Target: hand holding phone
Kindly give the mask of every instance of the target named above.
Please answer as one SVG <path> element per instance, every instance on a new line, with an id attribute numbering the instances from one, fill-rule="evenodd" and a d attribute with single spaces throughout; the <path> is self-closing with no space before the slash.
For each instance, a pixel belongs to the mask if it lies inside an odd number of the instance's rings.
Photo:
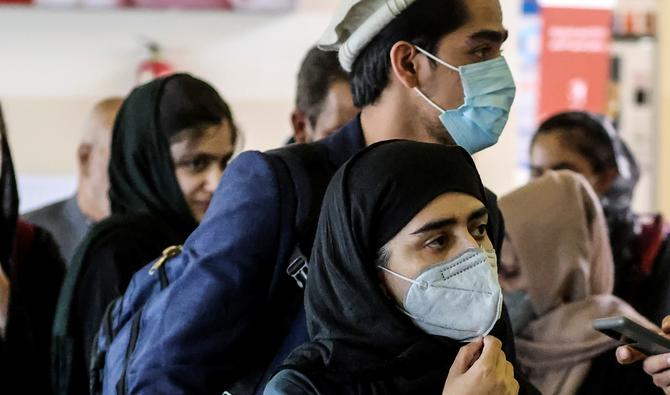
<path id="1" fill-rule="evenodd" d="M 624 365 L 631 364 L 636 362 L 643 361 L 643 370 L 652 377 L 655 385 L 663 390 L 664 393 L 670 395 L 670 354 L 661 354 L 648 356 L 639 351 L 629 346 L 625 345 L 617 348 L 617 359 L 619 363 Z M 662 327 L 662 334 L 670 335 L 670 315 L 663 320 Z"/>
<path id="2" fill-rule="evenodd" d="M 626 345 L 649 356 L 670 353 L 670 339 L 664 337 L 650 330 L 623 316 L 612 317 L 594 320 L 593 327 L 604 334 L 620 342 L 620 345 Z"/>

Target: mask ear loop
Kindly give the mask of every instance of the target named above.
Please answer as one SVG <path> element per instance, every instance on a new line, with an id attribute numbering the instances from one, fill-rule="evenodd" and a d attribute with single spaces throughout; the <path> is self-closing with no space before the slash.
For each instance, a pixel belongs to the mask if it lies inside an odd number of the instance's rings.
<path id="1" fill-rule="evenodd" d="M 451 65 L 433 55 L 429 52 L 425 50 L 420 47 L 415 45 L 414 47 L 420 52 L 430 59 L 454 71 L 459 72 L 458 68 Z M 442 108 L 429 98 L 417 87 L 413 89 L 425 100 L 433 107 L 439 112 L 442 113 L 446 112 L 446 110 Z"/>
<path id="2" fill-rule="evenodd" d="M 419 282 L 415 280 L 402 275 L 388 269 L 382 266 L 377 266 L 377 268 L 382 270 L 396 277 L 411 283 L 419 286 L 424 289 L 428 286 L 426 282 Z"/>
<path id="3" fill-rule="evenodd" d="M 425 100 L 441 114 L 445 112 L 445 110 L 443 109 L 438 105 L 430 99 L 417 87 L 415 87 L 414 90 Z"/>
<path id="4" fill-rule="evenodd" d="M 427 51 L 418 46 L 415 45 L 415 48 L 420 52 L 429 58 L 438 63 L 452 70 L 460 73 L 460 72 L 459 68 L 452 65 L 446 62 Z"/>

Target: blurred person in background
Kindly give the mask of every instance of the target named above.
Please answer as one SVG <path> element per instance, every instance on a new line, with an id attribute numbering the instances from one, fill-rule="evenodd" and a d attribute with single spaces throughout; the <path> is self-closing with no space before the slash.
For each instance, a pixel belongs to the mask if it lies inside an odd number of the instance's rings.
<path id="1" fill-rule="evenodd" d="M 105 219 L 110 213 L 108 192 L 109 184 L 107 170 L 109 162 L 109 156 L 113 124 L 123 99 L 118 97 L 110 97 L 96 103 L 85 125 L 85 131 L 77 151 L 78 175 L 77 191 L 75 195 L 66 199 L 32 211 L 23 215 L 26 220 L 47 229 L 55 238 L 65 262 L 68 264 L 77 246 L 85 236 L 91 225 Z"/>
<path id="2" fill-rule="evenodd" d="M 538 177 L 548 170 L 568 169 L 582 174 L 591 185 L 600 199 L 608 225 L 610 240 L 615 266 L 614 294 L 625 300 L 653 322 L 660 322 L 666 314 L 670 313 L 670 242 L 667 225 L 661 215 L 643 216 L 633 213 L 631 205 L 635 188 L 640 176 L 640 169 L 632 153 L 610 122 L 602 116 L 585 112 L 566 112 L 554 115 L 542 123 L 532 140 L 530 152 L 532 176 Z"/>
<path id="3" fill-rule="evenodd" d="M 336 52 L 325 51 L 312 47 L 305 57 L 298 72 L 295 108 L 291 115 L 291 121 L 294 131 L 294 135 L 291 142 L 307 143 L 323 139 L 336 131 L 355 116 L 360 110 L 354 106 L 347 73 L 340 66 Z"/>
<path id="4" fill-rule="evenodd" d="M 51 340 L 51 329 L 58 295 L 64 275 L 65 267 L 54 240 L 46 230 L 18 219 L 19 201 L 12 159 L 0 108 L 0 314 L 0 394 L 46 394 L 50 392 L 49 375 Z"/>
<path id="5" fill-rule="evenodd" d="M 237 138 L 237 130 L 229 107 L 211 85 L 187 74 L 175 74 L 143 85 L 133 90 L 124 102 L 114 125 L 109 170 L 111 216 L 93 227 L 75 253 L 60 296 L 54 331 L 55 392 L 59 394 L 88 394 L 88 370 L 91 345 L 108 304 L 124 292 L 133 274 L 169 246 L 182 244 L 204 216 L 223 171 L 233 155 Z"/>
<path id="6" fill-rule="evenodd" d="M 525 186 L 500 198 L 499 204 L 505 218 L 506 232 L 500 263 L 500 278 L 516 338 L 517 355 L 522 371 L 544 395 L 558 395 L 661 394 L 640 368 L 617 365 L 614 354 L 618 342 L 592 328 L 592 319 L 623 315 L 649 328 L 658 329 L 627 303 L 612 294 L 614 283 L 614 268 L 605 219 L 597 197 L 583 176 L 570 171 L 549 172 Z"/>

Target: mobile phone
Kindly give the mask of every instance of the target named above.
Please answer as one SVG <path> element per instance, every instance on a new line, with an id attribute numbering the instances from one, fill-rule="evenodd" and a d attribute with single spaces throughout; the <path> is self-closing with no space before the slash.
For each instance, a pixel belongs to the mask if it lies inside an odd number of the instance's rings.
<path id="1" fill-rule="evenodd" d="M 670 339 L 664 337 L 653 331 L 648 329 L 629 319 L 623 316 L 618 316 L 598 319 L 592 322 L 593 328 L 614 339 L 620 342 L 621 345 L 627 345 L 649 356 L 670 353 Z"/>

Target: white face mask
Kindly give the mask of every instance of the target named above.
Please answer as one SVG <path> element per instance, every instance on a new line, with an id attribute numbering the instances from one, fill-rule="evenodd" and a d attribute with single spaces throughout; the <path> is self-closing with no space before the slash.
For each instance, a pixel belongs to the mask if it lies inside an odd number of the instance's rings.
<path id="1" fill-rule="evenodd" d="M 415 324 L 429 334 L 446 337 L 460 341 L 471 341 L 479 337 L 487 335 L 493 328 L 501 315 L 503 298 L 497 275 L 497 258 L 495 252 L 472 247 L 453 259 L 433 266 L 424 271 L 415 279 L 408 278 L 381 266 L 378 268 L 412 284 L 403 303 L 404 312 L 413 320 Z"/>

